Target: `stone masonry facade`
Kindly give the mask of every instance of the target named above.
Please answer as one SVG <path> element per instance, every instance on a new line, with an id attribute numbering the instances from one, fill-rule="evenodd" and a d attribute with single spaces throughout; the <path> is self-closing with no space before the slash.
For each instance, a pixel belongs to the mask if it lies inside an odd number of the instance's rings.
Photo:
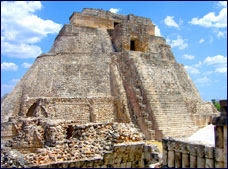
<path id="1" fill-rule="evenodd" d="M 53 160 L 54 156 L 67 161 L 83 161 L 74 165 L 83 167 L 86 158 L 96 158 L 96 150 L 91 153 L 95 156 L 79 156 L 83 152 L 78 152 L 71 158 L 63 154 L 58 154 L 59 150 L 54 150 L 59 147 L 80 145 L 81 143 L 75 141 L 79 125 L 91 124 L 111 125 L 123 124 L 122 128 L 127 127 L 136 129 L 140 139 L 131 135 L 130 141 L 123 136 L 124 143 L 148 140 L 161 140 L 165 137 L 186 137 L 208 124 L 212 123 L 212 118 L 218 116 L 218 112 L 212 103 L 202 101 L 198 91 L 183 66 L 177 63 L 169 45 L 163 37 L 155 36 L 154 31 L 155 27 L 150 19 L 132 15 L 121 15 L 98 9 L 84 8 L 81 13 L 75 11 L 70 17 L 70 24 L 65 24 L 58 34 L 50 51 L 37 57 L 34 63 L 12 91 L 4 100 L 1 105 L 1 139 L 4 149 L 13 149 L 23 154 L 25 160 L 33 165 L 68 165 L 60 160 Z M 135 164 L 129 161 L 107 164 L 103 152 L 97 161 L 87 165 L 97 166 L 108 165 L 112 167 L 116 164 L 125 166 L 142 167 L 151 162 L 140 162 L 144 157 L 136 157 L 139 163 Z M 117 145 L 111 142 L 108 150 L 115 154 L 115 149 L 109 148 Z M 99 142 L 98 147 L 106 144 Z M 61 144 L 61 140 L 67 140 Z M 32 163 L 33 159 L 38 163 Z M 23 147 L 26 151 L 19 148 Z"/>

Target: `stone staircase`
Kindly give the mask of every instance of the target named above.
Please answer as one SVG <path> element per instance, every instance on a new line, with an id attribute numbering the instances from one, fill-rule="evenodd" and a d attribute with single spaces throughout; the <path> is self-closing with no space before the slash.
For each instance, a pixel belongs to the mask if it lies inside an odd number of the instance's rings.
<path id="1" fill-rule="evenodd" d="M 147 110 L 146 109 L 146 105 L 147 104 L 143 103 L 143 97 L 141 93 L 141 90 L 139 88 L 135 87 L 134 89 L 137 100 L 140 107 L 141 112 L 141 116 L 144 121 L 145 124 L 149 133 L 149 137 L 151 138 L 155 138 L 155 132 L 152 127 L 152 122 L 149 118 L 150 115 L 149 114 Z"/>
<path id="2" fill-rule="evenodd" d="M 146 91 L 146 95 L 148 100 L 151 107 L 152 112 L 151 116 L 155 119 L 156 123 L 158 124 L 157 129 L 162 131 L 163 136 L 176 137 L 188 136 L 194 133 L 197 129 L 194 124 L 192 120 L 188 111 L 182 95 L 179 89 L 179 84 L 173 82 L 179 81 L 174 77 L 176 76 L 172 76 L 165 74 L 169 71 L 172 72 L 174 68 L 173 68 L 172 64 L 165 65 L 168 71 L 163 73 L 164 74 L 159 74 L 159 67 L 154 66 L 151 62 L 140 56 L 140 52 L 131 52 L 129 57 L 133 60 L 137 68 L 142 84 L 142 88 Z M 152 128 L 149 128 L 151 122 L 148 117 L 151 115 L 141 109 L 143 113 L 145 118 L 145 122 L 148 127 L 148 129 L 154 131 Z M 137 97 L 139 98 L 139 102 L 142 99 L 139 92 L 137 92 Z M 142 108 L 146 106 L 142 104 Z"/>
<path id="3" fill-rule="evenodd" d="M 128 101 L 130 113 L 131 115 L 132 121 L 137 124 L 140 129 L 144 134 L 147 140 L 148 139 L 154 139 L 155 137 L 155 130 L 153 130 L 153 126 L 152 117 L 148 111 L 145 99 L 143 95 L 142 85 L 137 70 L 134 65 L 131 60 L 128 60 L 128 57 L 121 57 L 120 55 L 120 61 L 119 59 L 118 69 L 120 73 L 122 79 L 124 83 L 124 87 L 127 94 Z"/>

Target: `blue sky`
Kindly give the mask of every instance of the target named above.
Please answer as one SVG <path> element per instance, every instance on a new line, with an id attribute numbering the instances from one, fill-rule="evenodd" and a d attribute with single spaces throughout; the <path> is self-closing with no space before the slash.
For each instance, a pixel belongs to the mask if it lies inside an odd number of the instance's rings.
<path id="1" fill-rule="evenodd" d="M 1 5 L 1 96 L 11 91 L 18 81 L 25 73 L 34 62 L 37 56 L 50 50 L 56 36 L 63 25 L 69 23 L 69 18 L 73 12 L 81 12 L 83 8 L 94 8 L 108 10 L 124 15 L 131 14 L 150 18 L 156 26 L 156 35 L 164 37 L 171 46 L 173 52 L 178 63 L 183 64 L 200 93 L 203 100 L 208 101 L 212 99 L 227 99 L 227 1 L 203 1 L 171 2 L 153 1 L 149 2 L 143 1 L 108 1 L 110 2 L 100 1 L 93 2 L 85 1 L 64 1 L 60 2 L 48 1 L 43 1 L 11 2 L 3 1 Z"/>

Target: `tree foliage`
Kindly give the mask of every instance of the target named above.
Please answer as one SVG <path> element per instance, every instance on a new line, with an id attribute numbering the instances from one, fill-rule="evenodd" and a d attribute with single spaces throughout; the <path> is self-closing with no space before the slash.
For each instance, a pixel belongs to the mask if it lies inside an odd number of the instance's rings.
<path id="1" fill-rule="evenodd" d="M 221 107 L 218 101 L 215 100 L 217 99 L 213 99 L 211 100 L 214 106 L 215 106 L 218 111 L 220 111 L 220 107 Z"/>

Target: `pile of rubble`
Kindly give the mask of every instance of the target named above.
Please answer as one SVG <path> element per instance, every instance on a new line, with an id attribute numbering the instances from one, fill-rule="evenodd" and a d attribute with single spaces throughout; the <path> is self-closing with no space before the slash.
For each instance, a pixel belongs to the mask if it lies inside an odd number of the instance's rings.
<path id="1" fill-rule="evenodd" d="M 48 124 L 47 122 L 39 123 L 33 123 L 29 122 L 25 122 L 21 125 L 21 129 L 17 136 L 13 140 L 9 140 L 6 146 L 16 149 L 23 154 L 20 156 L 24 156 L 24 160 L 32 165 L 40 165 L 45 164 L 56 163 L 66 161 L 75 161 L 84 159 L 88 159 L 98 157 L 102 157 L 104 154 L 113 150 L 113 144 L 135 142 L 143 141 L 144 135 L 131 123 L 90 123 L 82 125 L 74 125 L 71 123 L 67 124 L 62 122 L 53 124 Z M 35 148 L 31 149 L 36 142 L 34 142 L 35 138 L 31 138 L 31 136 L 38 138 L 39 134 L 40 147 Z M 35 132 L 31 133 L 27 133 L 27 129 Z M 4 158 L 8 155 L 2 151 Z M 30 125 L 32 124 L 32 128 L 36 128 L 37 130 L 32 130 Z M 42 132 L 34 135 L 38 130 Z M 15 164 L 16 168 L 21 165 Z M 26 152 L 25 144 L 27 144 L 27 150 Z M 33 122 L 38 121 L 33 119 Z"/>

